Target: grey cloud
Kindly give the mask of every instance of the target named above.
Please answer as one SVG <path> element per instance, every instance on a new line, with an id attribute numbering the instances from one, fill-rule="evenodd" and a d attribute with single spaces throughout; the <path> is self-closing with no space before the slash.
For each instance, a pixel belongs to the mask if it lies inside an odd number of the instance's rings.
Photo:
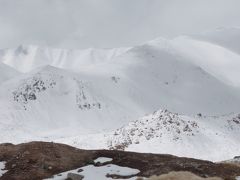
<path id="1" fill-rule="evenodd" d="M 238 9 L 240 6 L 240 0 L 0 0 L 0 48 L 13 47 L 19 44 L 37 44 L 57 47 L 76 48 L 99 47 L 110 47 L 129 46 L 153 39 L 160 36 L 171 37 L 183 34 L 195 33 L 224 26 L 239 26 L 240 12 Z"/>

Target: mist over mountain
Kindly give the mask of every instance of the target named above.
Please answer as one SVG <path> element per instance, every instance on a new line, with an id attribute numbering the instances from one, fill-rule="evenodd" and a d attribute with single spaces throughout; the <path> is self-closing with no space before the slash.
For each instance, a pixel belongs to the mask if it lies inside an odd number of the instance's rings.
<path id="1" fill-rule="evenodd" d="M 190 0 L 158 0 L 138 0 L 128 1 L 90 0 L 72 1 L 56 0 L 32 1 L 0 0 L 0 150 L 0 179 L 19 178 L 22 171 L 29 174 L 40 173 L 39 177 L 48 177 L 54 179 L 66 179 L 69 175 L 83 179 L 94 177 L 100 173 L 103 180 L 116 178 L 135 179 L 138 175 L 147 178 L 152 175 L 162 175 L 163 171 L 152 171 L 154 167 L 166 167 L 165 173 L 174 174 L 173 170 L 186 170 L 203 177 L 214 176 L 234 178 L 240 177 L 239 167 L 240 129 L 240 47 L 239 1 L 234 0 L 203 0 L 198 2 Z M 155 159 L 153 167 L 144 161 L 151 157 L 166 158 L 163 163 Z M 217 162 L 200 161 L 192 159 L 188 161 L 174 156 L 193 158 Z M 81 159 L 73 158 L 68 153 L 76 150 L 80 153 L 74 154 Z M 129 153 L 120 151 L 132 151 L 133 157 L 130 158 Z M 120 169 L 124 171 L 125 175 L 119 175 Z M 110 156 L 102 158 L 101 153 Z M 137 162 L 143 163 L 143 170 Z M 48 147 L 46 151 L 40 146 Z M 196 161 L 200 164 L 190 164 Z M 19 148 L 19 155 L 15 155 Z M 50 155 L 43 155 L 51 151 Z M 100 158 L 101 162 L 94 162 Z M 109 170 L 116 173 L 109 174 Z M 207 166 L 203 173 L 202 168 Z M 34 157 L 41 158 L 36 161 Z"/>

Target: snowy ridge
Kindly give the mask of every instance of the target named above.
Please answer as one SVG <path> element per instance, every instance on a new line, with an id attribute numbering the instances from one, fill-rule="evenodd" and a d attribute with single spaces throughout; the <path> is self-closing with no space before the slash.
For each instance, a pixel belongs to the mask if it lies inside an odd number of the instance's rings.
<path id="1" fill-rule="evenodd" d="M 110 61 L 114 58 L 124 53 L 130 49 L 128 48 L 104 49 L 95 49 L 91 48 L 82 50 L 60 49 L 45 47 L 41 47 L 34 45 L 20 45 L 19 47 L 12 49 L 8 49 L 2 50 L 2 53 L 0 55 L 0 61 L 16 69 L 21 72 L 28 72 L 39 67 L 49 65 L 56 67 L 61 68 L 71 69 L 77 71 L 83 67 L 81 66 L 92 65 Z"/>

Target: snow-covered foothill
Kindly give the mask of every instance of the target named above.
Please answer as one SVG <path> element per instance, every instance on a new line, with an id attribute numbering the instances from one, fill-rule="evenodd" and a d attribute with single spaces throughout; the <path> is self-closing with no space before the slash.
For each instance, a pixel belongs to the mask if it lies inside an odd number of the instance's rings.
<path id="1" fill-rule="evenodd" d="M 237 114 L 228 114 L 230 115 L 216 117 L 204 116 L 200 114 L 197 116 L 193 117 L 181 115 L 164 110 L 159 110 L 159 111 L 132 122 L 125 126 L 113 132 L 108 141 L 108 147 L 115 149 L 123 149 L 131 151 L 161 153 L 173 154 L 179 156 L 184 156 L 216 161 L 225 160 L 237 155 L 240 147 L 240 142 L 238 138 L 240 135 L 240 116 Z"/>
<path id="2" fill-rule="evenodd" d="M 154 153 L 171 154 L 179 156 L 191 157 L 219 162 L 233 157 L 238 155 L 240 146 L 239 135 L 240 137 L 240 118 L 239 114 L 229 114 L 221 116 L 206 116 L 202 114 L 199 114 L 195 116 L 189 116 L 173 113 L 167 110 L 158 110 L 151 114 L 150 114 L 131 122 L 120 128 L 110 132 L 95 134 L 89 134 L 85 136 L 76 136 L 69 138 L 61 138 L 56 140 L 56 142 L 62 142 L 79 148 L 94 149 L 117 149 L 131 151 L 150 153 Z"/>

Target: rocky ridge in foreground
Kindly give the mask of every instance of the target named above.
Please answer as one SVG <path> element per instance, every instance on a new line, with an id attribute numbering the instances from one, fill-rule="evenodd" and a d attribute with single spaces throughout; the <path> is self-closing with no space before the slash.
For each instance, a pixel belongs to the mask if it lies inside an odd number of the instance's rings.
<path id="1" fill-rule="evenodd" d="M 0 162 L 5 162 L 5 173 L 0 178 L 2 180 L 25 180 L 50 178 L 54 175 L 67 171 L 89 165 L 102 165 L 100 164 L 95 164 L 94 160 L 101 157 L 111 158 L 111 161 L 103 164 L 111 163 L 118 166 L 127 167 L 140 170 L 138 174 L 134 174 L 139 177 L 149 177 L 153 175 L 160 175 L 168 173 L 172 171 L 188 171 L 202 177 L 220 177 L 224 179 L 234 179 L 238 176 L 240 176 L 240 167 L 232 164 L 214 163 L 213 162 L 169 155 L 140 153 L 122 151 L 96 150 L 82 150 L 67 145 L 48 142 L 32 142 L 17 145 L 9 144 L 0 144 Z M 112 173 L 111 177 L 120 178 L 130 178 L 131 176 L 127 177 L 115 176 Z"/>

